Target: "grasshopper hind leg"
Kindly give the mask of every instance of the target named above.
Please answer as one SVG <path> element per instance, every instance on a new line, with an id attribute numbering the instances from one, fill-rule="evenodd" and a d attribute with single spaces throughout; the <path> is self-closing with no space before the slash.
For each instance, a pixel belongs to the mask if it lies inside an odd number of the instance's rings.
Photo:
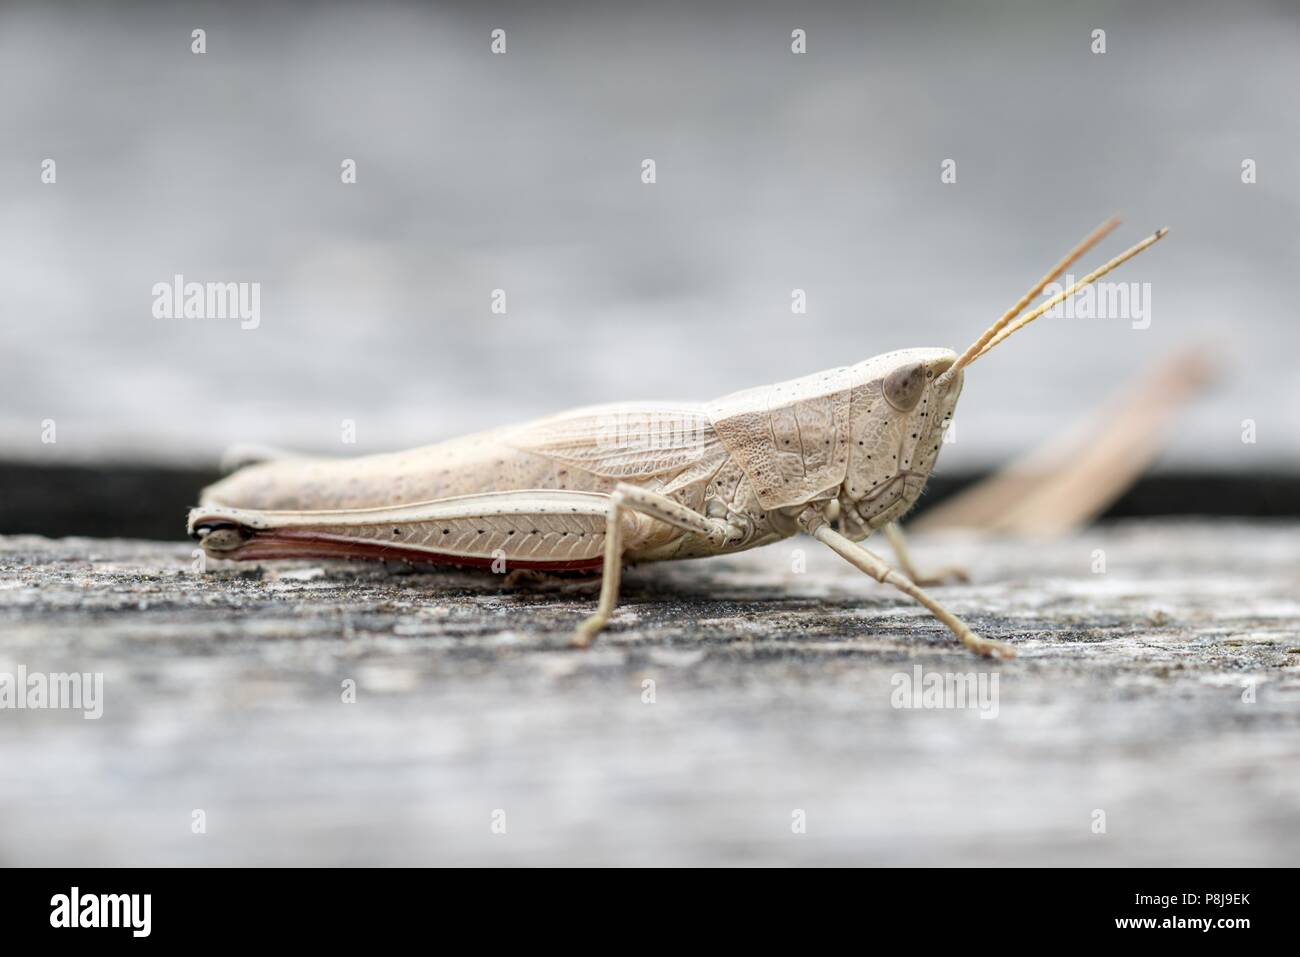
<path id="1" fill-rule="evenodd" d="M 596 611 L 580 625 L 570 642 L 571 647 L 588 648 L 597 634 L 604 628 L 617 604 L 623 560 L 624 517 L 629 512 L 638 513 L 682 530 L 702 535 L 719 545 L 739 531 L 720 519 L 709 518 L 665 496 L 621 482 L 611 494 L 607 523 L 600 595 Z"/>

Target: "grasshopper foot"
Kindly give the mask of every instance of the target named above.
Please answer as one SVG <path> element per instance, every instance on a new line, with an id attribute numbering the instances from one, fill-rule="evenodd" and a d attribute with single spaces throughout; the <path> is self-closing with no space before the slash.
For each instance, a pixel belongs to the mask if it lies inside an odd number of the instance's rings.
<path id="1" fill-rule="evenodd" d="M 923 586 L 933 586 L 942 585 L 950 582 L 961 583 L 967 583 L 971 580 L 969 574 L 963 566 L 944 566 L 928 574 L 923 574 L 913 578 L 914 583 Z"/>
<path id="2" fill-rule="evenodd" d="M 571 638 L 568 644 L 570 648 L 584 649 L 590 647 L 598 633 L 602 630 L 608 618 L 600 614 L 593 614 L 580 625 Z"/>
<path id="3" fill-rule="evenodd" d="M 981 656 L 1006 660 L 1016 657 L 1015 649 L 1006 643 L 980 637 L 968 629 L 967 629 L 958 635 L 963 644 L 973 652 Z"/>

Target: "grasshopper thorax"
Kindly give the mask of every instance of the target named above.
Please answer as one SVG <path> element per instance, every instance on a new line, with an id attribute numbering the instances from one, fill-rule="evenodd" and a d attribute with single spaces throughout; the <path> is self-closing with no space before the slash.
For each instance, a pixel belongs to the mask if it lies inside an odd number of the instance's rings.
<path id="1" fill-rule="evenodd" d="M 794 518 L 811 506 L 820 509 L 827 520 L 838 518 L 843 533 L 856 540 L 904 513 L 917 500 L 933 465 L 961 388 L 961 372 L 940 378 L 957 357 L 950 349 L 909 349 L 877 356 L 858 364 L 729 395 L 705 405 L 716 434 L 748 480 L 759 508 Z"/>

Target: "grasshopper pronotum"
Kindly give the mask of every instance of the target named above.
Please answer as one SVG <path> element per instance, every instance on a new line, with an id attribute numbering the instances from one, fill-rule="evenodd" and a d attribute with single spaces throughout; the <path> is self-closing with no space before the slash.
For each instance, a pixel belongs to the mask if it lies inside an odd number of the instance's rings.
<path id="1" fill-rule="evenodd" d="M 702 403 L 623 403 L 583 408 L 519 426 L 503 428 L 408 451 L 352 459 L 284 458 L 249 465 L 203 491 L 200 506 L 190 511 L 188 529 L 211 557 L 244 560 L 314 557 L 392 559 L 550 571 L 603 570 L 598 608 L 578 629 L 571 643 L 585 647 L 605 625 L 616 605 L 623 561 L 686 559 L 731 553 L 807 533 L 880 582 L 894 586 L 927 608 L 973 652 L 1009 658 L 1011 646 L 980 637 L 918 586 L 932 582 L 914 571 L 896 523 L 914 504 L 928 479 L 962 387 L 965 368 L 1020 328 L 1162 238 L 1163 228 L 1024 315 L 1022 311 L 1050 283 L 1119 224 L 1112 219 L 1092 232 L 959 356 L 946 348 L 915 348 L 879 355 L 862 362 Z M 858 542 L 882 526 L 899 560 L 898 571 Z"/>

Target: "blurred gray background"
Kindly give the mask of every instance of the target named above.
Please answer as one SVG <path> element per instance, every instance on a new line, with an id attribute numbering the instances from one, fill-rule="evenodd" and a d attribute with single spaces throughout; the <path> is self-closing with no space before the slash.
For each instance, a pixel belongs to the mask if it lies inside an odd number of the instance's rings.
<path id="1" fill-rule="evenodd" d="M 919 344 L 964 347 L 1088 230 L 1115 211 L 1127 222 L 1077 273 L 1166 224 L 1171 236 L 1114 278 L 1152 284 L 1152 321 L 1043 319 L 973 367 L 933 492 L 1037 444 L 1173 351 L 1206 342 L 1223 364 L 1218 385 L 1184 413 L 1143 501 L 1182 481 L 1223 502 L 1263 502 L 1267 482 L 1300 488 L 1295 268 L 1300 250 L 1300 14 L 1283 4 L 1041 3 L 510 5 L 31 5 L 0 3 L 0 671 L 103 672 L 105 720 L 26 710 L 0 719 L 0 863 L 663 863 L 1288 864 L 1300 848 L 1296 495 L 1288 523 L 1110 523 L 1033 547 L 996 536 L 914 539 L 918 565 L 965 564 L 976 580 L 938 594 L 980 633 L 1014 642 L 1022 657 L 999 665 L 1002 718 L 986 722 L 967 709 L 903 711 L 886 704 L 898 673 L 982 670 L 923 610 L 807 542 L 629 573 L 613 627 L 586 655 L 559 646 L 591 609 L 590 595 L 505 589 L 493 576 L 357 565 L 195 570 L 193 543 L 111 542 L 113 536 L 180 538 L 185 508 L 227 443 L 253 441 L 333 452 L 381 451 L 600 400 L 707 397 Z M 261 321 L 154 319 L 152 286 L 179 273 L 192 280 L 261 283 Z M 488 831 L 493 808 L 510 808 L 508 843 Z M 809 835 L 792 837 L 791 807 L 809 811 Z M 190 832 L 193 807 L 211 814 L 209 835 Z M 791 314 L 791 289 L 807 290 L 809 313 Z M 508 53 L 489 53 L 492 29 L 507 30 Z M 792 29 L 807 30 L 808 53 L 790 53 Z M 656 159 L 658 183 L 640 183 L 642 159 Z M 494 288 L 507 290 L 508 314 L 489 311 Z M 357 161 L 357 185 L 339 182 L 344 158 Z M 957 160 L 957 184 L 939 182 L 944 158 Z M 1090 829 L 1095 808 L 1111 816 L 1106 837 Z M 1258 443 L 1241 443 L 1241 420 L 1256 420 Z M 193 29 L 207 31 L 207 54 L 190 53 Z M 1258 184 L 1240 182 L 1244 158 L 1257 162 Z M 645 678 L 658 682 L 655 708 L 641 703 Z M 344 706 L 339 689 L 355 678 L 359 703 Z M 356 420 L 356 446 L 341 443 L 342 420 Z M 40 183 L 44 159 L 57 161 L 57 184 Z M 1106 30 L 1107 53 L 1091 53 L 1092 30 Z"/>
<path id="2" fill-rule="evenodd" d="M 1300 17 L 1291 3 L 910 3 L 906 5 L 444 4 L 138 6 L 5 4 L 0 9 L 0 382 L 0 459 L 69 461 L 208 462 L 235 440 L 358 453 L 416 444 L 577 404 L 618 399 L 703 398 L 913 345 L 965 346 L 1081 235 L 1113 211 L 1127 222 L 1085 266 L 1168 224 L 1171 237 L 1114 278 L 1152 284 L 1152 327 L 1138 332 L 1125 320 L 1043 320 L 973 368 L 942 469 L 987 467 L 1032 444 L 1180 345 L 1209 341 L 1225 363 L 1221 383 L 1184 416 L 1161 465 L 1245 469 L 1296 465 L 1300 418 L 1295 282 L 1300 220 Z M 261 282 L 261 327 L 246 332 L 234 321 L 153 319 L 151 286 L 178 273 L 191 280 Z M 489 53 L 491 29 L 507 30 L 508 54 Z M 808 315 L 791 315 L 791 289 L 807 290 Z M 507 290 L 508 315 L 490 313 L 492 289 Z M 790 53 L 791 29 L 807 30 L 808 53 Z M 958 161 L 958 183 L 939 183 L 944 158 Z M 658 184 L 641 184 L 640 162 L 656 159 Z M 1240 442 L 1242 419 L 1257 420 L 1258 444 Z M 340 444 L 342 419 L 356 420 L 356 446 Z M 56 420 L 58 444 L 41 444 L 41 420 Z M 340 184 L 343 159 L 357 161 L 357 185 Z M 192 29 L 207 30 L 207 54 L 191 54 Z M 1258 162 L 1258 183 L 1242 185 L 1242 159 Z M 57 161 L 57 184 L 39 181 L 44 158 Z M 1106 30 L 1107 53 L 1090 52 L 1093 29 Z"/>

